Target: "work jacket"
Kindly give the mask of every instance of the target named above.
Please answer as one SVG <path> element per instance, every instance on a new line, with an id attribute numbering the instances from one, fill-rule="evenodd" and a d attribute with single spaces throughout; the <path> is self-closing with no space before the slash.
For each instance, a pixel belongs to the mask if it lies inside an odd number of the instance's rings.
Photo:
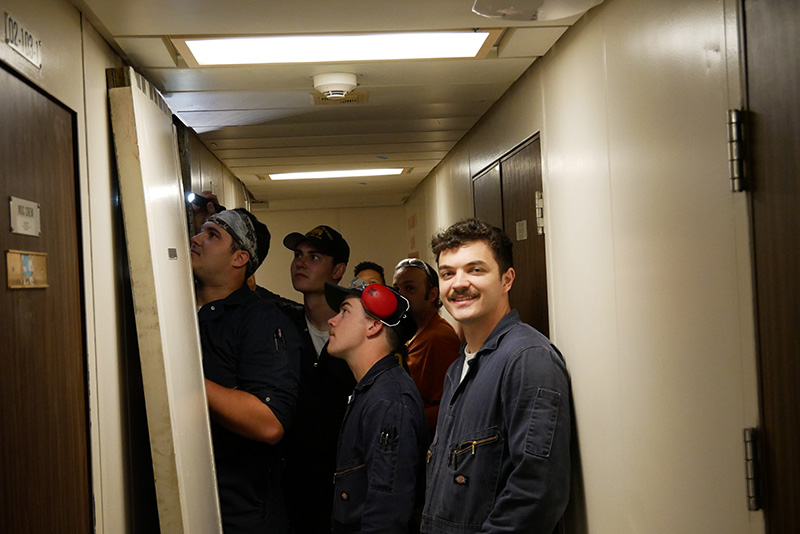
<path id="1" fill-rule="evenodd" d="M 349 402 L 341 430 L 338 450 L 333 505 L 333 533 L 404 534 L 411 532 L 414 506 L 421 489 L 422 465 L 427 443 L 427 427 L 423 403 L 412 379 L 401 365 L 396 354 L 390 354 L 375 363 L 357 384 Z"/>
<path id="2" fill-rule="evenodd" d="M 543 534 L 552 532 L 565 509 L 569 494 L 570 392 L 569 378 L 562 356 L 546 337 L 520 320 L 517 311 L 510 311 L 498 324 L 471 361 L 465 378 L 461 381 L 465 347 L 446 375 L 436 434 L 427 456 L 427 476 L 426 499 L 422 520 L 422 533 L 526 532 Z"/>

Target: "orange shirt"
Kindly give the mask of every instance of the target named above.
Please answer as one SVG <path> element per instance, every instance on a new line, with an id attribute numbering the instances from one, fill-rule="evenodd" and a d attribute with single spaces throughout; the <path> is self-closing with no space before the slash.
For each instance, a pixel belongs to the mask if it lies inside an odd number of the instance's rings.
<path id="1" fill-rule="evenodd" d="M 458 358 L 461 343 L 451 324 L 437 314 L 433 317 L 424 330 L 407 344 L 408 350 L 407 364 L 412 378 L 417 386 L 424 403 L 430 434 L 429 438 L 433 440 L 443 388 L 445 374 L 450 365 Z"/>

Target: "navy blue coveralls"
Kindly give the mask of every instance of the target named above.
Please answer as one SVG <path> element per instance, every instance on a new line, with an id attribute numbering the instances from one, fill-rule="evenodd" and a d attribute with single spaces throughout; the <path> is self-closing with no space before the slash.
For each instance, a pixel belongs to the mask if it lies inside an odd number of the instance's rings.
<path id="1" fill-rule="evenodd" d="M 400 364 L 397 354 L 390 354 L 378 361 L 357 384 L 349 402 L 340 435 L 335 480 L 333 512 L 335 533 L 376 533 L 389 534 L 410 532 L 415 501 L 421 488 L 423 460 L 427 443 L 427 426 L 423 402 L 412 379 Z"/>

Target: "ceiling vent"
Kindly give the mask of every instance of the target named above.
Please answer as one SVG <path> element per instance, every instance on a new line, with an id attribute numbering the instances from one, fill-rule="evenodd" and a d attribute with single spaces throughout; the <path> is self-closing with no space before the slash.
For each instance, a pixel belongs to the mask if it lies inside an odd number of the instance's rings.
<path id="1" fill-rule="evenodd" d="M 321 93 L 327 98 L 333 100 L 342 99 L 351 91 L 357 87 L 357 78 L 355 74 L 349 73 L 325 73 L 323 74 L 318 74 L 313 77 L 314 85 L 315 89 Z"/>

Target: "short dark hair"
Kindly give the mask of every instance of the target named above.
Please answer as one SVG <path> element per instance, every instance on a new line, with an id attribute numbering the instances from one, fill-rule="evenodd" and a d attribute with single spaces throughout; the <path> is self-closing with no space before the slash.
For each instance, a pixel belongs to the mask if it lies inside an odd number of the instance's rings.
<path id="1" fill-rule="evenodd" d="M 391 327 L 385 326 L 384 329 L 386 332 L 386 340 L 388 345 L 391 352 L 398 352 L 405 356 L 407 355 L 407 351 L 405 342 L 402 342 L 398 333 Z"/>
<path id="2" fill-rule="evenodd" d="M 482 241 L 486 242 L 499 266 L 501 275 L 513 266 L 513 244 L 504 231 L 476 218 L 462 220 L 437 233 L 431 240 L 431 247 L 438 263 L 441 252 L 460 247 L 468 243 L 476 241 Z"/>
<path id="3" fill-rule="evenodd" d="M 354 276 L 357 276 L 359 272 L 369 269 L 377 272 L 385 284 L 385 279 L 384 268 L 380 265 L 374 262 L 370 261 L 363 261 L 355 266 L 354 271 Z"/>

